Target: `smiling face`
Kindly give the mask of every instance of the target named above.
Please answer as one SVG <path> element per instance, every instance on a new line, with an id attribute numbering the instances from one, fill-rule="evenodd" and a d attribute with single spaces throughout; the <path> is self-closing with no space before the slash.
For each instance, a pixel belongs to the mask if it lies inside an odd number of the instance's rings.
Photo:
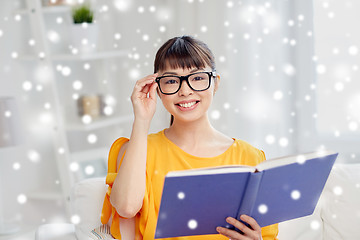
<path id="1" fill-rule="evenodd" d="M 164 94 L 159 91 L 159 96 L 161 99 L 164 106 L 170 114 L 174 116 L 175 121 L 190 122 L 205 118 L 207 118 L 207 112 L 212 102 L 214 94 L 218 87 L 219 81 L 219 77 L 217 75 L 216 78 L 211 76 L 211 82 L 210 86 L 207 90 L 201 91 L 196 91 L 190 88 L 186 81 L 182 81 L 181 87 L 177 93 L 169 95 Z M 169 67 L 164 70 L 159 72 L 159 77 L 164 76 L 186 76 L 190 74 L 201 72 L 210 72 L 213 70 L 209 67 L 201 68 L 200 69 L 196 68 L 185 69 L 179 68 L 173 69 Z"/>
<path id="2" fill-rule="evenodd" d="M 190 36 L 182 36 L 170 39 L 163 44 L 157 52 L 154 63 L 154 73 L 158 73 L 158 77 L 165 76 L 186 76 L 198 72 L 216 72 L 214 57 L 211 51 L 205 43 Z M 158 92 L 163 104 L 170 114 L 174 116 L 175 121 L 193 121 L 199 119 L 207 119 L 207 111 L 212 101 L 214 93 L 218 86 L 220 77 L 211 77 L 211 84 L 208 89 L 198 82 L 202 77 L 191 77 L 187 80 L 194 80 L 192 90 L 184 79 L 174 78 L 163 78 L 160 84 L 167 83 L 176 85 L 165 89 L 160 89 L 166 93 L 173 93 L 175 94 L 168 95 Z M 175 92 L 178 87 L 177 83 L 181 82 L 181 87 L 178 92 Z M 204 91 L 194 91 L 205 89 Z"/>

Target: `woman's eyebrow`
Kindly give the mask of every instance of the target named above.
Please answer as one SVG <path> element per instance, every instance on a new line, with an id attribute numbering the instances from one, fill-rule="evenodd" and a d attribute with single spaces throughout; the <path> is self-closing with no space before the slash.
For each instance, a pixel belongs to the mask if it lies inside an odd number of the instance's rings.
<path id="1" fill-rule="evenodd" d="M 192 73 L 202 70 L 200 71 L 204 71 L 204 68 L 199 68 L 201 69 L 194 69 L 189 72 Z"/>
<path id="2" fill-rule="evenodd" d="M 166 72 L 161 75 L 168 75 L 166 74 L 173 75 L 177 75 L 177 73 L 175 72 Z"/>
<path id="3" fill-rule="evenodd" d="M 163 76 L 168 74 L 171 75 L 178 75 L 178 73 L 174 72 L 166 72 L 161 75 Z M 200 69 L 194 69 L 189 72 L 192 73 L 202 70 L 205 70 L 202 68 Z"/>

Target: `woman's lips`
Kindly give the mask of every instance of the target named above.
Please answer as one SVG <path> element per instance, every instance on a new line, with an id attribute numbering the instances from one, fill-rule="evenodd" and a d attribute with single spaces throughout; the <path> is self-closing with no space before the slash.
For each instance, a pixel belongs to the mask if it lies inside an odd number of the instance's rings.
<path id="1" fill-rule="evenodd" d="M 194 100 L 194 101 L 181 102 L 176 104 L 177 107 L 182 111 L 189 111 L 195 109 L 198 105 L 199 101 Z"/>

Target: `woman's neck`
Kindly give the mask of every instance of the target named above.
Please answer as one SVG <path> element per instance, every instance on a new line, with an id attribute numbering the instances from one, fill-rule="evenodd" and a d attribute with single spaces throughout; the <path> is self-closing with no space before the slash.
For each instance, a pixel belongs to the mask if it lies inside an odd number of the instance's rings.
<path id="1" fill-rule="evenodd" d="M 186 143 L 193 144 L 197 144 L 203 142 L 210 139 L 215 135 L 217 131 L 212 127 L 207 116 L 206 116 L 193 122 L 187 122 L 177 121 L 176 118 L 170 128 L 166 129 L 165 133 L 168 138 L 175 143 L 183 146 L 188 144 Z"/>

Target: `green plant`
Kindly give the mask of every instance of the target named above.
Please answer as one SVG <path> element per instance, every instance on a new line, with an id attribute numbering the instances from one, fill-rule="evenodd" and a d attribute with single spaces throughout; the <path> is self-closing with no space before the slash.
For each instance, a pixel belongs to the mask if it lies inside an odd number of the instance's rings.
<path id="1" fill-rule="evenodd" d="M 73 21 L 75 24 L 88 23 L 92 23 L 93 21 L 94 12 L 89 8 L 91 7 L 87 5 L 83 5 L 81 6 L 80 6 L 73 8 L 72 13 Z"/>

